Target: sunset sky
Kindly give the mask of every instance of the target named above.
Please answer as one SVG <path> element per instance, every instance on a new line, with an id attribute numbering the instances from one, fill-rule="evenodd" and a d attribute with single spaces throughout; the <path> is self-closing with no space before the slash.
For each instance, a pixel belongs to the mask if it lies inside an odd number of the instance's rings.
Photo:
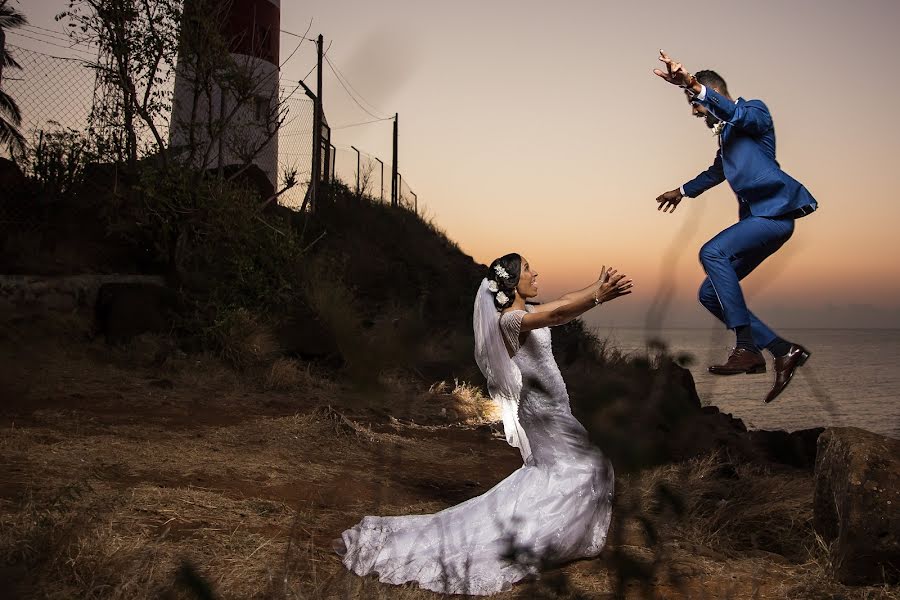
<path id="1" fill-rule="evenodd" d="M 542 299 L 589 283 L 606 263 L 626 272 L 636 280 L 635 294 L 597 310 L 591 321 L 605 327 L 645 325 L 648 306 L 669 285 L 675 297 L 661 324 L 711 326 L 713 321 L 695 301 L 695 291 L 703 276 L 696 254 L 704 241 L 736 220 L 737 204 L 726 182 L 698 199 L 686 199 L 674 214 L 657 213 L 654 197 L 687 181 L 711 163 L 717 146 L 712 135 L 691 113 L 680 91 L 651 74 L 661 47 L 692 71 L 712 67 L 725 77 L 734 95 L 765 100 L 774 115 L 781 167 L 808 187 L 819 201 L 820 211 L 798 222 L 793 240 L 749 277 L 745 285 L 751 308 L 776 327 L 900 327 L 900 122 L 895 115 L 899 103 L 900 3 L 895 0 L 795 0 L 643 2 L 425 1 L 419 0 L 282 2 L 282 29 L 302 34 L 313 19 L 310 36 L 322 33 L 331 47 L 328 56 L 380 115 L 400 114 L 400 170 L 433 220 L 481 263 L 509 251 L 522 252 L 541 273 Z M 334 142 L 343 149 L 352 145 L 390 162 L 391 124 L 386 122 L 334 131 Z M 325 72 L 324 95 L 327 118 L 334 127 L 372 119 L 352 102 L 329 70 Z M 34 25 L 61 31 L 52 16 L 65 6 L 62 0 L 26 0 L 18 5 Z M 315 45 L 305 42 L 283 69 L 284 80 L 304 77 L 315 61 Z M 282 58 L 294 51 L 296 37 L 281 36 Z M 9 41 L 40 51 L 42 44 L 10 37 Z"/>

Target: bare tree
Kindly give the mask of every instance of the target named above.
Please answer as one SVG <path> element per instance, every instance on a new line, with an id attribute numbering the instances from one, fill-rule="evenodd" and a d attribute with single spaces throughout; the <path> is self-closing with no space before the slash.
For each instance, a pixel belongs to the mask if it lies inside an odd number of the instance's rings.
<path id="1" fill-rule="evenodd" d="M 166 143 L 162 132 L 171 103 L 171 93 L 166 85 L 174 71 L 181 6 L 181 0 L 69 0 L 67 9 L 58 15 L 56 20 L 66 20 L 73 41 L 95 45 L 99 48 L 99 59 L 92 64 L 101 83 L 110 91 L 112 96 L 95 105 L 92 123 L 97 129 L 120 129 L 124 134 L 122 149 L 126 162 L 133 168 L 140 156 L 141 131 L 148 131 L 162 160 L 166 160 Z"/>
<path id="2" fill-rule="evenodd" d="M 114 92 L 112 100 L 95 106 L 91 127 L 112 132 L 110 136 L 124 135 L 124 139 L 110 145 L 120 147 L 123 160 L 133 167 L 142 155 L 142 138 L 151 137 L 150 146 L 165 167 L 171 160 L 196 167 L 195 177 L 203 177 L 208 169 L 217 167 L 222 177 L 224 163 L 241 167 L 236 171 L 230 169 L 230 177 L 236 177 L 264 151 L 273 151 L 271 143 L 284 121 L 287 106 L 279 96 L 278 67 L 265 69 L 258 60 L 234 54 L 231 50 L 239 43 L 254 47 L 264 40 L 239 40 L 227 38 L 224 25 L 232 3 L 209 0 L 68 0 L 68 8 L 56 18 L 67 21 L 73 41 L 95 44 L 100 50 L 100 58 L 91 65 L 97 72 L 101 82 Z M 173 110 L 174 85 L 187 86 L 187 105 Z"/>
<path id="3" fill-rule="evenodd" d="M 372 195 L 369 189 L 370 184 L 373 183 L 375 168 L 375 161 L 368 157 L 366 157 L 365 161 L 361 163 L 359 177 L 359 194 L 361 198 L 367 195 L 371 196 Z"/>

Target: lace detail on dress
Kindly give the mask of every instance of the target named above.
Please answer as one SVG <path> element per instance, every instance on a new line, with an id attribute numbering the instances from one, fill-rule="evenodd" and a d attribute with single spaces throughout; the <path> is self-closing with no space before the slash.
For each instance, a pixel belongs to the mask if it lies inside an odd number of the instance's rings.
<path id="1" fill-rule="evenodd" d="M 522 310 L 513 310 L 502 314 L 500 318 L 500 326 L 503 337 L 512 353 L 515 354 L 519 351 L 520 343 L 521 324 L 526 311 Z"/>

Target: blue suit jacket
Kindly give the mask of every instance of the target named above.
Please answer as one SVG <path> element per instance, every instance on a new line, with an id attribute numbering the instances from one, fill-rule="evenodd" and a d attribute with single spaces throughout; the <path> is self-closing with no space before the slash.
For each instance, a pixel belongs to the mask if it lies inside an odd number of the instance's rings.
<path id="1" fill-rule="evenodd" d="M 705 99 L 699 103 L 726 124 L 720 136 L 720 148 L 711 167 L 683 186 L 685 196 L 694 197 L 727 179 L 739 199 L 739 215 L 741 219 L 750 215 L 768 217 L 791 216 L 797 218 L 813 212 L 817 207 L 817 202 L 804 186 L 783 171 L 776 159 L 776 145 L 774 127 L 769 110 L 762 101 L 738 99 L 736 103 L 707 86 Z"/>

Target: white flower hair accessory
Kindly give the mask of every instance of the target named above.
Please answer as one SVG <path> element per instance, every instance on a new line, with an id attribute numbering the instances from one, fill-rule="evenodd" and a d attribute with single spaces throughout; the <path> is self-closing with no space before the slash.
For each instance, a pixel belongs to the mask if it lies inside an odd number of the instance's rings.
<path id="1" fill-rule="evenodd" d="M 499 289 L 498 284 L 496 281 L 492 280 L 488 280 L 488 290 L 492 293 L 497 293 Z"/>
<path id="2" fill-rule="evenodd" d="M 717 136 L 721 135 L 723 131 L 726 124 L 726 122 L 722 121 L 718 121 L 713 127 L 712 129 L 715 136 Z"/>
<path id="3" fill-rule="evenodd" d="M 497 302 L 502 305 L 504 305 L 508 303 L 509 299 L 507 295 L 502 291 L 501 291 L 496 294 L 496 296 Z"/>
<path id="4" fill-rule="evenodd" d="M 494 269 L 498 277 L 502 279 L 509 279 L 509 275 L 507 271 L 500 265 L 495 265 Z"/>

